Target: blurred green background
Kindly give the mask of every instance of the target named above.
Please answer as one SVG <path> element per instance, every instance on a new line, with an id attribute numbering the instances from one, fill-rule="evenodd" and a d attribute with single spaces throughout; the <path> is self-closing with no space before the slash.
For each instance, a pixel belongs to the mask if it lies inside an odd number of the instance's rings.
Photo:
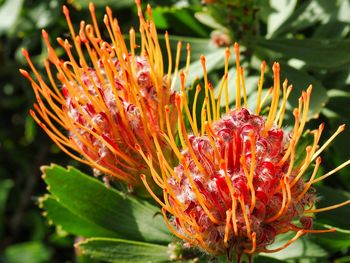
<path id="1" fill-rule="evenodd" d="M 289 110 L 295 105 L 302 89 L 313 83 L 313 91 L 309 128 L 314 128 L 323 121 L 327 130 L 323 137 L 324 141 L 343 123 L 350 125 L 350 0 L 220 0 L 216 1 L 184 0 L 180 1 L 168 0 L 149 1 L 153 9 L 155 22 L 160 32 L 170 31 L 172 47 L 180 40 L 192 46 L 192 63 L 188 84 L 203 76 L 198 60 L 201 54 L 205 54 L 210 78 L 214 86 L 219 82 L 223 70 L 225 45 L 232 46 L 236 40 L 242 47 L 242 63 L 245 69 L 249 100 L 254 101 L 261 60 L 265 60 L 270 67 L 275 60 L 281 63 L 283 77 L 287 76 L 294 89 Z M 45 28 L 53 41 L 57 37 L 69 38 L 69 32 L 61 10 L 64 3 L 70 8 L 73 22 L 77 28 L 80 20 L 89 18 L 88 0 L 61 1 L 57 0 L 0 0 L 0 207 L 0 262 L 18 263 L 65 262 L 77 262 L 73 248 L 74 238 L 58 228 L 50 226 L 37 205 L 37 200 L 45 191 L 45 186 L 40 177 L 39 166 L 51 163 L 80 166 L 70 160 L 53 145 L 48 138 L 36 125 L 28 113 L 35 99 L 29 83 L 19 73 L 18 68 L 28 68 L 20 49 L 25 47 L 30 53 L 35 64 L 42 70 L 46 49 L 41 38 L 41 29 Z M 295 261 L 296 255 L 282 259 L 291 262 L 350 262 L 350 234 L 341 236 L 316 237 L 323 252 L 322 259 L 312 255 L 302 261 Z M 138 27 L 136 9 L 132 0 L 95 0 L 97 16 L 101 23 L 106 4 L 111 7 L 125 33 L 133 26 Z M 322 171 L 328 171 L 350 158 L 350 133 L 347 129 L 323 155 Z M 329 197 L 323 202 L 341 197 L 350 198 L 350 169 L 346 168 L 326 181 L 327 187 L 322 190 Z M 324 216 L 323 224 L 329 222 L 349 230 L 350 224 L 345 219 L 350 219 L 350 208 L 344 208 Z M 272 81 L 268 77 L 265 89 Z M 184 51 L 181 63 L 185 61 Z M 89 168 L 81 167 L 89 173 Z M 267 76 L 271 75 L 268 69 Z"/>

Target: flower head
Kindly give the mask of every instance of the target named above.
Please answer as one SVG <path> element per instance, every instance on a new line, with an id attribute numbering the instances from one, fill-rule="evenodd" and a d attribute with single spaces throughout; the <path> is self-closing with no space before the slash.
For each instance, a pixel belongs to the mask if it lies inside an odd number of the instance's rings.
<path id="1" fill-rule="evenodd" d="M 174 104 L 174 95 L 171 88 L 172 60 L 168 35 L 165 36 L 168 54 L 168 71 L 164 72 L 163 58 L 159 44 L 158 37 L 153 21 L 150 6 L 147 14 L 152 18 L 146 21 L 141 10 L 140 1 L 137 2 L 140 27 L 141 45 L 137 46 L 134 28 L 130 30 L 130 49 L 128 49 L 119 27 L 117 19 L 113 18 L 111 8 L 106 8 L 107 13 L 103 20 L 110 39 L 106 42 L 102 37 L 103 33 L 98 26 L 93 3 L 89 7 L 92 19 L 92 24 L 87 24 L 82 20 L 78 33 L 74 30 L 67 7 L 62 8 L 67 21 L 73 43 L 60 38 L 56 39 L 66 54 L 67 60 L 59 58 L 54 49 L 50 43 L 48 34 L 43 30 L 42 34 L 48 50 L 48 58 L 45 62 L 47 77 L 41 76 L 33 64 L 27 51 L 23 50 L 24 55 L 28 62 L 35 77 L 34 79 L 25 69 L 20 71 L 31 83 L 38 102 L 34 105 L 35 111 L 30 112 L 33 117 L 57 145 L 65 152 L 75 159 L 91 166 L 97 171 L 113 176 L 128 183 L 135 184 L 139 183 L 139 171 L 147 172 L 146 165 L 135 147 L 137 145 L 154 156 L 156 150 L 152 137 L 159 137 L 159 142 L 163 149 L 170 154 L 170 149 L 157 134 L 165 130 L 164 113 L 164 106 Z M 169 129 L 174 126 L 172 120 Z M 179 55 L 175 63 L 178 65 Z M 181 47 L 179 43 L 178 54 Z"/>
<path id="2" fill-rule="evenodd" d="M 239 62 L 239 45 L 235 44 L 237 74 L 236 75 L 236 106 L 231 110 L 228 103 L 228 70 L 229 48 L 226 52 L 226 67 L 218 98 L 214 97 L 211 85 L 207 79 L 205 57 L 201 58 L 204 73 L 204 86 L 205 98 L 199 127 L 195 116 L 196 108 L 196 99 L 201 91 L 200 85 L 197 89 L 192 114 L 187 104 L 187 100 L 183 83 L 181 94 L 176 94 L 175 103 L 177 109 L 179 126 L 178 130 L 181 146 L 175 144 L 174 135 L 170 132 L 163 135 L 171 145 L 178 159 L 178 164 L 173 168 L 164 155 L 158 153 L 161 170 L 160 174 L 151 168 L 153 177 L 163 189 L 164 196 L 162 200 L 153 194 L 154 198 L 163 206 L 163 214 L 168 226 L 174 234 L 186 241 L 188 245 L 199 247 L 208 253 L 216 255 L 225 254 L 230 258 L 233 253 L 239 258 L 246 253 L 250 259 L 255 252 L 275 252 L 284 248 L 306 233 L 319 233 L 333 231 L 335 229 L 313 230 L 312 226 L 314 213 L 334 208 L 349 203 L 349 201 L 328 208 L 314 209 L 316 201 L 314 183 L 325 178 L 350 163 L 349 161 L 332 171 L 316 179 L 316 175 L 321 162 L 320 154 L 324 149 L 345 126 L 340 126 L 336 133 L 320 148 L 318 145 L 324 125 L 313 131 L 314 142 L 305 148 L 305 157 L 301 163 L 296 163 L 296 153 L 308 116 L 312 86 L 303 92 L 299 100 L 299 107 L 294 110 L 295 123 L 291 132 L 282 128 L 284 115 L 288 98 L 293 88 L 285 81 L 280 86 L 280 67 L 278 63 L 273 64 L 274 85 L 262 99 L 262 89 L 265 67 L 265 62 L 261 66 L 262 71 L 258 87 L 258 97 L 254 112 L 248 110 L 243 70 Z M 294 230 L 295 236 L 282 247 L 275 249 L 268 248 L 274 241 L 276 236 Z M 271 100 L 267 116 L 260 115 L 269 96 Z M 226 99 L 226 107 L 222 110 L 219 103 L 224 92 Z M 151 159 L 140 148 L 140 152 L 152 168 Z M 186 129 L 184 117 L 191 124 L 191 134 Z M 307 169 L 312 169 L 311 176 L 305 176 Z M 143 177 L 144 184 L 148 187 L 147 179 Z"/>

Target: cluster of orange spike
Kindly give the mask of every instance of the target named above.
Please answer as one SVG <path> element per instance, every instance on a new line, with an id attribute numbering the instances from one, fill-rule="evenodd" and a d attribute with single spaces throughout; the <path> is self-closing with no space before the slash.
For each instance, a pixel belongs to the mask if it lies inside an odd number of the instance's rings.
<path id="1" fill-rule="evenodd" d="M 167 74 L 164 74 L 163 58 L 159 44 L 157 33 L 152 19 L 145 21 L 139 0 L 137 2 L 140 27 L 141 44 L 137 46 L 134 28 L 129 31 L 130 45 L 129 51 L 119 27 L 117 19 L 113 18 L 111 10 L 108 6 L 103 20 L 110 39 L 110 43 L 102 39 L 100 30 L 95 14 L 95 8 L 92 2 L 89 6 L 92 19 L 92 25 L 81 21 L 79 32 L 75 31 L 71 21 L 68 8 L 64 6 L 63 11 L 67 21 L 73 45 L 66 39 L 57 38 L 57 41 L 64 50 L 68 58 L 67 62 L 59 58 L 50 43 L 48 34 L 43 29 L 42 34 L 48 50 L 48 58 L 44 63 L 49 83 L 46 82 L 34 65 L 27 51 L 23 48 L 23 53 L 34 75 L 35 79 L 25 70 L 19 70 L 31 83 L 37 99 L 34 109 L 29 112 L 35 120 L 61 149 L 74 159 L 91 166 L 98 171 L 134 185 L 139 183 L 139 171 L 145 171 L 145 164 L 135 148 L 136 144 L 142 145 L 144 150 L 156 156 L 152 137 L 164 132 L 165 127 L 164 106 L 173 104 L 173 88 L 175 81 L 170 74 L 177 75 L 180 56 L 181 42 L 178 47 L 174 71 L 168 34 L 165 35 L 169 63 Z M 172 111 L 169 129 L 174 130 L 174 122 L 176 117 Z M 147 14 L 152 17 L 151 9 L 148 5 Z M 168 147 L 161 142 L 163 149 Z"/>

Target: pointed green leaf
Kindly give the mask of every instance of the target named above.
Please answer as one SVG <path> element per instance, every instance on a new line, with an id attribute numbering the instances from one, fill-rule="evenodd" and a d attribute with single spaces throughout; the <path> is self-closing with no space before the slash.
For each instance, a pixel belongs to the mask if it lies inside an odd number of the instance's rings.
<path id="1" fill-rule="evenodd" d="M 311 98 L 309 112 L 309 118 L 317 118 L 322 108 L 324 107 L 328 100 L 327 92 L 325 88 L 323 87 L 322 83 L 307 73 L 302 70 L 298 70 L 286 64 L 282 64 L 281 69 L 281 78 L 283 81 L 286 77 L 289 83 L 293 85 L 293 90 L 290 96 L 289 101 L 293 106 L 293 107 L 297 107 L 298 103 L 298 99 L 301 95 L 302 91 L 307 89 L 309 85 L 313 85 L 313 91 L 311 95 Z"/>
<path id="2" fill-rule="evenodd" d="M 57 165 L 52 165 L 49 167 L 43 167 L 44 178 L 49 190 L 59 203 L 80 217 L 114 233 L 121 237 L 133 240 L 154 242 L 155 243 L 169 243 L 172 239 L 170 233 L 163 220 L 163 218 L 158 208 L 146 202 L 123 194 L 111 188 L 108 188 L 98 180 L 87 175 L 72 167 L 65 169 Z"/>
<path id="3" fill-rule="evenodd" d="M 350 62 L 350 40 L 328 39 L 271 39 L 257 38 L 252 40 L 256 46 L 260 49 L 264 48 L 283 55 L 284 58 L 295 58 L 304 61 L 309 66 L 324 68 L 331 68 L 341 66 Z"/>
<path id="4" fill-rule="evenodd" d="M 280 27 L 287 18 L 291 15 L 294 10 L 296 6 L 297 2 L 296 0 L 271 0 L 270 2 L 270 6 L 273 10 L 268 17 L 267 30 L 268 35 L 272 35 L 274 31 Z"/>
<path id="5" fill-rule="evenodd" d="M 312 26 L 321 21 L 327 21 L 333 12 L 337 12 L 338 1 L 334 1 L 322 0 L 315 1 L 309 0 L 310 1 L 305 1 L 299 5 L 297 7 L 291 15 L 273 32 L 272 37 L 280 36 L 286 34 L 290 33 L 294 33 L 298 31 Z"/>
<path id="6" fill-rule="evenodd" d="M 227 30 L 224 26 L 217 22 L 209 13 L 205 12 L 198 12 L 196 13 L 195 14 L 195 18 L 203 24 L 214 29 L 223 30 Z"/>
<path id="7" fill-rule="evenodd" d="M 154 12 L 161 13 L 164 17 L 168 25 L 177 25 L 172 28 L 172 32 L 177 33 L 183 34 L 191 36 L 207 37 L 209 36 L 209 32 L 206 27 L 201 24 L 194 16 L 194 14 L 192 10 L 188 8 L 159 6 L 154 8 Z"/>
<path id="8" fill-rule="evenodd" d="M 113 262 L 124 263 L 129 262 L 135 263 L 152 262 L 154 263 L 159 262 L 169 262 L 168 247 L 164 246 L 147 243 L 118 239 L 102 238 L 91 238 L 84 241 L 77 244 L 77 245 L 81 250 L 83 254 L 108 262 Z"/>
<path id="9" fill-rule="evenodd" d="M 45 216 L 55 225 L 60 227 L 67 232 L 76 235 L 87 237 L 99 236 L 100 237 L 119 237 L 116 233 L 110 230 L 105 228 L 104 226 L 98 225 L 94 222 L 87 219 L 89 218 L 82 217 L 67 208 L 59 202 L 51 195 L 46 195 L 39 200 L 41 208 L 45 209 Z"/>

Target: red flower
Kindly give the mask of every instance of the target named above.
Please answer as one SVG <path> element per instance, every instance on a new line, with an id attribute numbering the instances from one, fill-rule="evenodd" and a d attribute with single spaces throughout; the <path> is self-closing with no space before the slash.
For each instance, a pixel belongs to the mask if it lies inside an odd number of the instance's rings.
<path id="1" fill-rule="evenodd" d="M 255 252 L 275 252 L 284 248 L 306 233 L 321 233 L 335 230 L 312 230 L 313 213 L 334 208 L 314 209 L 316 199 L 313 183 L 333 173 L 337 169 L 315 180 L 321 160 L 319 156 L 322 151 L 345 127 L 341 125 L 335 135 L 319 149 L 318 144 L 324 125 L 320 125 L 318 129 L 312 132 L 314 136 L 314 143 L 306 147 L 306 156 L 300 164 L 295 163 L 297 146 L 306 124 L 312 88 L 311 86 L 300 96 L 298 108 L 294 110 L 295 123 L 292 131 L 287 131 L 281 128 L 288 97 L 292 89 L 285 80 L 281 90 L 280 83 L 280 67 L 278 63 L 273 64 L 274 84 L 263 100 L 261 99 L 263 78 L 266 63 L 262 63 L 262 72 L 258 89 L 258 97 L 255 113 L 248 110 L 243 74 L 239 61 L 239 47 L 235 43 L 235 50 L 237 58 L 236 93 L 236 107 L 231 110 L 226 102 L 225 113 L 221 113 L 219 102 L 223 92 L 228 95 L 227 70 L 229 51 L 227 49 L 226 70 L 218 97 L 214 97 L 211 86 L 207 79 L 204 56 L 201 59 L 204 72 L 204 81 L 205 99 L 199 128 L 195 119 L 196 101 L 190 114 L 185 93 L 177 94 L 175 101 L 178 113 L 179 133 L 181 148 L 176 145 L 173 132 L 169 132 L 163 136 L 171 145 L 178 158 L 178 165 L 173 168 L 164 155 L 158 152 L 161 174 L 152 169 L 153 178 L 163 189 L 164 197 L 162 201 L 149 190 L 146 178 L 142 177 L 146 186 L 157 201 L 162 205 L 164 217 L 171 231 L 192 246 L 196 246 L 213 255 L 226 254 L 230 258 L 234 252 L 240 261 L 242 254 L 247 254 L 250 259 Z M 293 230 L 297 235 L 279 249 L 268 250 L 268 246 L 274 242 L 276 236 Z M 267 116 L 259 115 L 266 100 L 272 93 L 272 97 Z M 311 177 L 305 179 L 304 174 L 311 165 L 315 165 Z M 152 163 L 149 157 L 140 148 L 140 152 L 152 168 Z M 187 133 L 184 117 L 189 121 L 192 131 Z M 197 87 L 196 99 L 201 90 Z M 346 201 L 336 207 L 350 202 Z M 349 165 L 349 161 L 341 166 Z M 169 221 L 167 213 L 171 215 Z M 282 92 L 282 101 L 279 100 Z"/>
<path id="2" fill-rule="evenodd" d="M 158 134 L 166 130 L 164 114 L 164 106 L 174 104 L 174 97 L 172 89 L 172 60 L 168 35 L 165 36 L 168 49 L 169 69 L 164 73 L 163 59 L 153 20 L 146 21 L 143 16 L 140 3 L 137 2 L 141 36 L 140 53 L 135 40 L 135 31 L 130 29 L 130 50 L 129 50 L 120 30 L 117 19 L 113 18 L 111 9 L 107 7 L 107 13 L 103 19 L 110 38 L 108 42 L 102 39 L 102 34 L 96 20 L 93 3 L 89 6 L 92 19 L 92 25 L 81 22 L 79 32 L 75 32 L 71 22 L 68 9 L 63 6 L 63 11 L 66 17 L 73 43 L 59 38 L 58 42 L 65 51 L 68 60 L 60 59 L 49 41 L 49 35 L 43 30 L 43 37 L 48 50 L 48 58 L 45 62 L 47 78 L 40 75 L 33 64 L 27 51 L 22 50 L 34 75 L 35 79 L 25 70 L 20 71 L 31 83 L 38 102 L 34 105 L 35 111 L 30 112 L 33 117 L 56 144 L 66 153 L 74 159 L 92 166 L 98 174 L 102 172 L 121 180 L 134 185 L 138 184 L 140 171 L 147 173 L 146 165 L 135 146 L 139 146 L 145 151 L 152 153 L 156 161 L 156 148 L 153 141 L 154 136 L 159 138 L 159 143 L 167 154 L 171 155 L 171 150 Z M 169 129 L 175 128 L 172 120 Z M 148 6 L 148 13 L 151 17 L 151 10 Z M 178 70 L 175 66 L 175 75 Z M 181 47 L 179 43 L 178 54 Z M 178 65 L 178 57 L 175 64 Z"/>

